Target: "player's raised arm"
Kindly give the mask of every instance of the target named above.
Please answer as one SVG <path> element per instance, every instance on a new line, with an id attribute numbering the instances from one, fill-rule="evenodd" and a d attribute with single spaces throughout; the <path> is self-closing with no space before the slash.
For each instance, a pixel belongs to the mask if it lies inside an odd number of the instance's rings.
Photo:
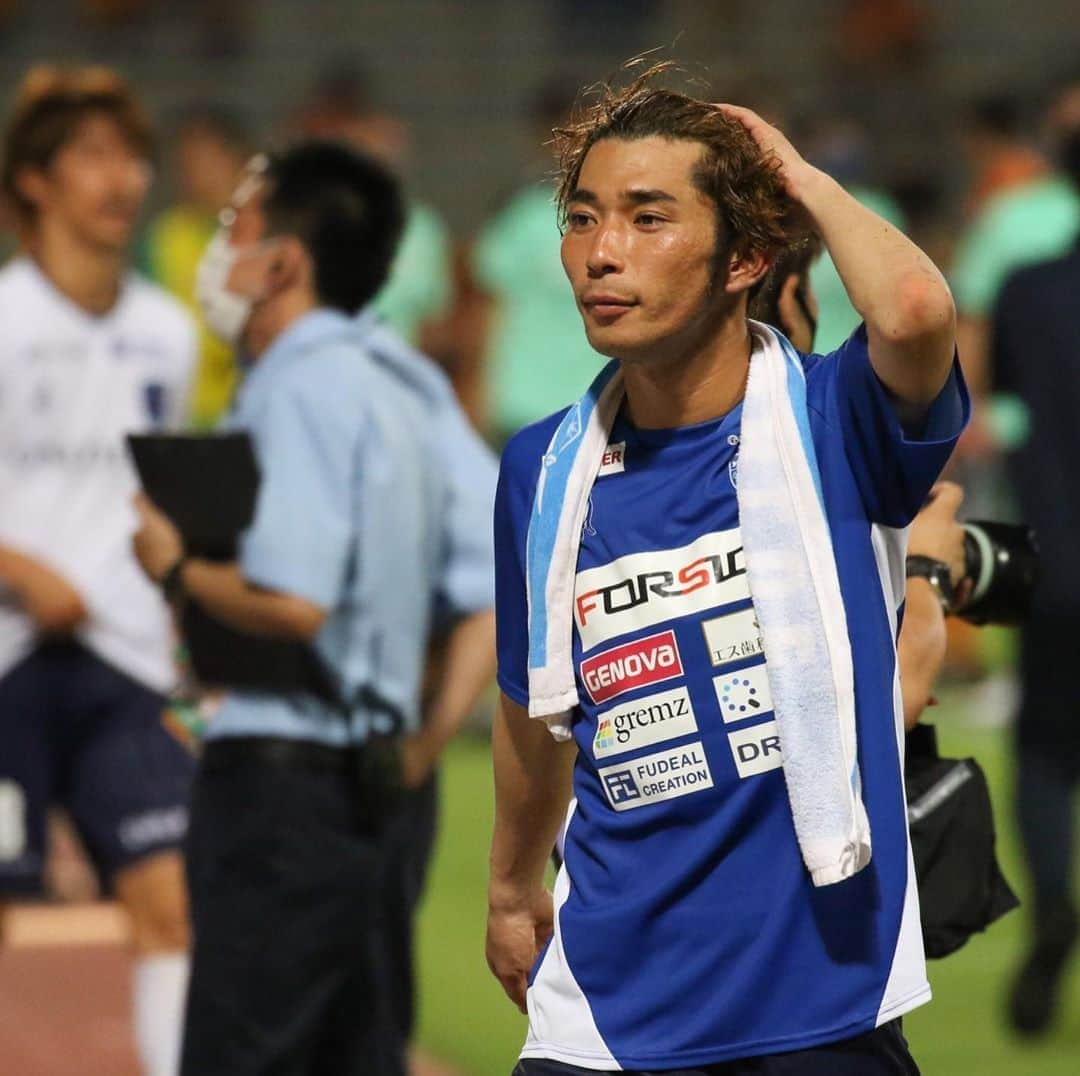
<path id="1" fill-rule="evenodd" d="M 777 158 L 790 195 L 807 210 L 822 237 L 853 304 L 867 325 L 870 359 L 876 374 L 899 400 L 920 409 L 932 402 L 946 381 L 955 351 L 955 307 L 945 279 L 927 255 L 892 225 L 861 204 L 828 175 L 806 162 L 783 134 L 748 109 L 723 104 L 723 109 L 743 122 L 760 146 Z"/>

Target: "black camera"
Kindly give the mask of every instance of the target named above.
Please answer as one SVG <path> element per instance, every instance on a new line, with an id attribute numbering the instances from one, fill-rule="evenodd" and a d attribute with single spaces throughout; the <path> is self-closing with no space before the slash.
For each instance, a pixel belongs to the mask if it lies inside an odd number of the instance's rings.
<path id="1" fill-rule="evenodd" d="M 964 523 L 965 569 L 964 578 L 971 581 L 971 591 L 966 601 L 954 611 L 956 615 L 976 625 L 994 624 L 1017 625 L 1028 616 L 1036 583 L 1039 557 L 1035 534 L 1032 528 L 1024 524 L 1009 524 L 995 521 L 969 520 Z"/>

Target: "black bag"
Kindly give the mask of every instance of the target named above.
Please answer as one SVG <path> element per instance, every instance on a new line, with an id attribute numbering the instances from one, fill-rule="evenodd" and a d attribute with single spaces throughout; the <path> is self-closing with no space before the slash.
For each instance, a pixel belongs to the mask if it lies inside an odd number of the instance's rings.
<path id="1" fill-rule="evenodd" d="M 943 759 L 938 755 L 936 732 L 932 726 L 919 725 L 907 735 L 905 774 L 909 825 L 920 900 L 923 939 L 927 957 L 941 958 L 961 948 L 971 936 L 1020 904 L 1003 875 L 996 859 L 993 811 L 985 775 L 975 759 Z"/>

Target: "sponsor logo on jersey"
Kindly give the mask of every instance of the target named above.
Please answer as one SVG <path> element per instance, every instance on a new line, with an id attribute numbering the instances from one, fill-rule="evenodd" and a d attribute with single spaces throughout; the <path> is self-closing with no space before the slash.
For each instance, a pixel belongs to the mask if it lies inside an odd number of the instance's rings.
<path id="1" fill-rule="evenodd" d="M 750 608 L 701 622 L 711 663 L 715 666 L 721 666 L 763 654 L 763 641 L 755 610 Z"/>
<path id="2" fill-rule="evenodd" d="M 629 691 L 678 677 L 683 675 L 683 667 L 674 632 L 670 630 L 615 647 L 582 661 L 580 669 L 581 677 L 593 702 L 599 704 Z"/>
<path id="3" fill-rule="evenodd" d="M 737 770 L 740 778 L 745 778 L 766 772 L 781 767 L 783 762 L 777 724 L 774 720 L 730 733 L 728 737 Z"/>
<path id="4" fill-rule="evenodd" d="M 604 702 L 639 687 L 646 687 L 683 675 L 683 661 L 679 655 L 674 631 L 666 631 L 614 647 L 581 662 L 581 677 L 594 703 Z"/>
<path id="5" fill-rule="evenodd" d="M 700 741 L 682 747 L 652 754 L 627 763 L 600 769 L 598 774 L 610 804 L 617 811 L 623 811 L 653 803 L 674 799 L 713 787 L 713 780 L 703 745 Z"/>
<path id="6" fill-rule="evenodd" d="M 609 444 L 603 454 L 600 467 L 597 473 L 597 477 L 622 473 L 625 469 L 625 463 L 626 445 L 625 441 Z"/>
<path id="7" fill-rule="evenodd" d="M 610 753 L 614 750 L 616 741 L 613 723 L 610 718 L 602 718 L 599 723 L 594 741 L 594 753 L 598 758 Z"/>
<path id="8" fill-rule="evenodd" d="M 599 759 L 696 732 L 698 727 L 687 687 L 677 688 L 628 702 L 600 714 L 593 746 L 594 756 Z"/>
<path id="9" fill-rule="evenodd" d="M 749 597 L 742 543 L 738 527 L 727 531 L 710 533 L 681 548 L 628 555 L 603 566 L 578 573 L 575 585 L 575 617 L 584 650 L 589 649 L 615 636 Z"/>
<path id="10" fill-rule="evenodd" d="M 735 722 L 762 716 L 773 708 L 766 667 L 763 663 L 759 665 L 714 677 L 713 683 L 723 719 L 726 723 Z"/>

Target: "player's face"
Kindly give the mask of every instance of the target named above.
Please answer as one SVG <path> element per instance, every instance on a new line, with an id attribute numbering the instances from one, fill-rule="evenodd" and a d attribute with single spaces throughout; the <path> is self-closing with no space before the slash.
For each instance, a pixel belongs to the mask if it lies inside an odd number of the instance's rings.
<path id="1" fill-rule="evenodd" d="M 715 204 L 694 186 L 691 176 L 703 153 L 701 144 L 655 137 L 633 140 L 605 139 L 589 150 L 568 206 L 568 224 L 562 243 L 563 266 L 571 282 L 591 346 L 604 355 L 639 361 L 668 352 L 705 330 L 724 295 L 715 296 L 712 283 L 718 228 Z"/>
<path id="2" fill-rule="evenodd" d="M 137 151 L 116 121 L 105 115 L 89 116 L 55 156 L 40 185 L 40 197 L 36 198 L 39 213 L 63 221 L 70 231 L 89 244 L 112 250 L 122 250 L 130 240 L 152 178 L 151 166 Z"/>

